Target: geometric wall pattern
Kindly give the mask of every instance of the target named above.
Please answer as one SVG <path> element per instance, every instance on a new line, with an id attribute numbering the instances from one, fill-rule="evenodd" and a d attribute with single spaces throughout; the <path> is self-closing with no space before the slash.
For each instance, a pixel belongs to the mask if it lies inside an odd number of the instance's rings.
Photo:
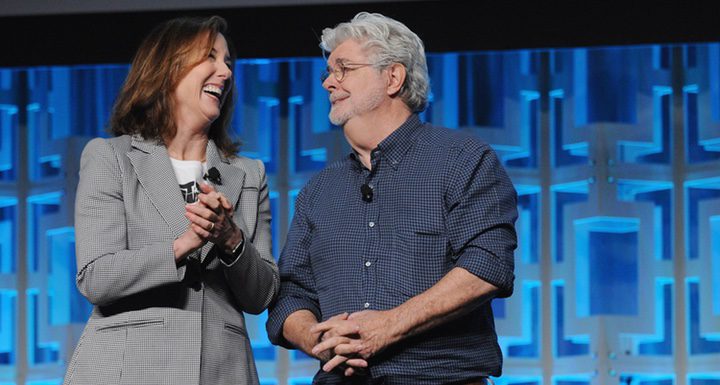
<path id="1" fill-rule="evenodd" d="M 495 147 L 519 192 L 518 247 L 516 254 L 516 293 L 510 298 L 492 303 L 506 364 L 498 385 L 720 385 L 720 44 L 670 45 L 430 54 L 428 63 L 432 81 L 430 104 L 422 119 L 475 134 Z M 83 145 L 92 137 L 104 135 L 110 108 L 127 72 L 127 64 L 0 69 L 0 384 L 59 384 L 91 307 L 75 288 L 73 209 L 79 158 Z M 244 143 L 241 153 L 264 160 L 270 177 L 274 255 L 279 255 L 292 214 L 296 194 L 310 176 L 349 150 L 341 131 L 327 122 L 329 103 L 318 77 L 325 64 L 321 58 L 239 60 L 234 71 L 239 93 L 233 128 Z M 301 353 L 271 346 L 264 331 L 265 314 L 249 316 L 247 322 L 262 384 L 307 384 L 319 365 Z"/>

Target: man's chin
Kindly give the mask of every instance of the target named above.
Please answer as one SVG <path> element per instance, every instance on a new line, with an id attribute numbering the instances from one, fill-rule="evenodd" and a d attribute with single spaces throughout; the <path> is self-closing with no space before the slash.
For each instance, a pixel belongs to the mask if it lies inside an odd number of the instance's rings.
<path id="1" fill-rule="evenodd" d="M 329 115 L 329 119 L 332 124 L 340 127 L 344 126 L 348 119 L 346 116 L 337 116 L 330 113 Z"/>

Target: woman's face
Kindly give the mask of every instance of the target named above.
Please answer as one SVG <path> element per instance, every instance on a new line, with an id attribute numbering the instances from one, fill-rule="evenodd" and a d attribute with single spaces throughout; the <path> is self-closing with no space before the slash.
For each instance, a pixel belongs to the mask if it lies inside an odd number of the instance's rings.
<path id="1" fill-rule="evenodd" d="M 180 81 L 174 92 L 176 121 L 178 130 L 200 128 L 207 129 L 213 121 L 219 117 L 221 108 L 232 85 L 231 61 L 226 40 L 222 34 L 218 34 L 215 40 L 211 51 L 206 59 L 191 69 Z"/>

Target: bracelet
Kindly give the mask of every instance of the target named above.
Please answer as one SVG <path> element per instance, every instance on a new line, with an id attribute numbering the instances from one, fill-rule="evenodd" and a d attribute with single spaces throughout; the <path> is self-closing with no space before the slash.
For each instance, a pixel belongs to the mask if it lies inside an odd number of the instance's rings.
<path id="1" fill-rule="evenodd" d="M 235 258 L 239 257 L 239 256 L 242 252 L 244 248 L 245 238 L 244 240 L 244 235 L 243 233 L 242 239 L 233 249 L 231 253 L 231 255 Z"/>
<path id="2" fill-rule="evenodd" d="M 239 257 L 244 251 L 245 241 L 245 237 L 241 230 L 242 237 L 241 241 L 233 248 L 230 254 L 227 254 L 223 252 L 220 252 L 219 257 L 223 264 L 229 266 L 233 264 L 237 261 Z"/>

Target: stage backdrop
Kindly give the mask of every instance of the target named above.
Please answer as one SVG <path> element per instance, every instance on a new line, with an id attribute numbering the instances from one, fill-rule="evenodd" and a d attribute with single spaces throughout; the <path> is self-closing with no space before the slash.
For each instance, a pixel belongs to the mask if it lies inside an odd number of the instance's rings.
<path id="1" fill-rule="evenodd" d="M 431 105 L 421 118 L 480 136 L 498 151 L 520 194 L 519 205 L 516 294 L 509 299 L 493 301 L 505 363 L 500 385 L 720 385 L 720 43 L 676 46 L 635 46 L 577 49 L 429 54 L 432 83 Z M 84 144 L 94 136 L 107 136 L 105 128 L 113 100 L 129 68 L 126 64 L 0 69 L 0 384 L 59 384 L 91 307 L 75 288 L 73 211 L 79 157 Z M 274 253 L 277 258 L 282 247 L 298 190 L 315 172 L 349 152 L 341 131 L 327 122 L 329 103 L 318 77 L 325 64 L 319 57 L 273 60 L 241 60 L 234 69 L 239 95 L 233 128 L 244 142 L 242 154 L 264 160 L 269 173 L 273 219 Z M 300 353 L 273 347 L 266 338 L 264 315 L 247 317 L 262 384 L 309 384 L 319 364 Z"/>

